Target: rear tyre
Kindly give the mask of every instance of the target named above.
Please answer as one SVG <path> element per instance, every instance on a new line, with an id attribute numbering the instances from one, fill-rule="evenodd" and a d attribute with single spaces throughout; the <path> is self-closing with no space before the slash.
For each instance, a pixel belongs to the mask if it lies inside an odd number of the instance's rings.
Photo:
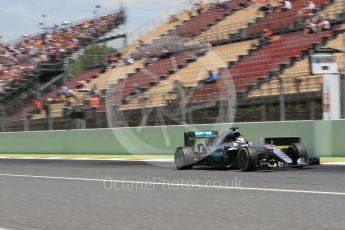
<path id="1" fill-rule="evenodd" d="M 257 169 L 257 163 L 259 159 L 259 157 L 257 152 L 254 148 L 248 147 L 244 147 L 246 148 L 241 148 L 239 151 L 237 159 L 237 164 L 238 168 L 242 171 L 253 171 Z"/>
<path id="2" fill-rule="evenodd" d="M 307 151 L 304 146 L 303 144 L 299 143 L 293 143 L 295 144 L 291 144 L 288 149 L 288 152 L 293 161 L 293 164 L 296 165 L 297 165 L 297 160 L 301 158 L 303 158 L 305 162 L 306 163 L 308 164 L 309 163 L 309 159 Z"/>
<path id="3" fill-rule="evenodd" d="M 175 165 L 177 169 L 182 170 L 192 169 L 194 165 L 195 161 L 195 157 L 194 153 L 192 149 L 188 147 L 184 148 L 178 148 L 175 153 L 174 159 Z"/>

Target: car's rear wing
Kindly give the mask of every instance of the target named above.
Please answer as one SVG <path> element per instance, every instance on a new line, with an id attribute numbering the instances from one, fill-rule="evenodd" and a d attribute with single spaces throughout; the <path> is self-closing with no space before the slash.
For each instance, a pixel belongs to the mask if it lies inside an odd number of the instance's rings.
<path id="1" fill-rule="evenodd" d="M 211 140 L 218 137 L 219 135 L 218 131 L 195 131 L 193 132 L 185 132 L 184 134 L 184 138 L 185 146 L 192 146 L 194 143 L 196 139 L 205 138 Z"/>

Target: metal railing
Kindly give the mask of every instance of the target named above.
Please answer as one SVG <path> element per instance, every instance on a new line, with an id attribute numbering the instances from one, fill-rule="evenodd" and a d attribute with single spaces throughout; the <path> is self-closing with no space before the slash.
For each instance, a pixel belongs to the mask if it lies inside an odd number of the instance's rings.
<path id="1" fill-rule="evenodd" d="M 278 79 L 266 86 L 262 85 L 260 90 L 256 93 L 245 95 L 237 94 L 237 100 L 233 101 L 234 98 L 230 98 L 231 92 L 224 93 L 224 87 L 216 90 L 204 91 L 205 95 L 197 102 L 189 103 L 193 95 L 205 83 L 201 83 L 197 86 L 184 88 L 177 88 L 174 84 L 169 88 L 152 92 L 148 91 L 133 95 L 119 105 L 112 104 L 114 99 L 110 89 L 110 97 L 102 93 L 100 97 L 101 104 L 99 108 L 93 109 L 90 103 L 90 95 L 78 99 L 78 103 L 68 106 L 63 103 L 45 105 L 39 110 L 31 104 L 23 108 L 20 112 L 14 113 L 8 110 L 0 112 L 1 131 L 58 130 L 62 129 L 101 128 L 120 126 L 160 125 L 164 124 L 169 125 L 187 123 L 208 123 L 229 122 L 232 116 L 238 122 L 252 121 L 305 120 L 322 119 L 322 78 L 315 76 L 300 76 L 296 79 Z M 342 77 L 342 97 L 345 98 L 345 82 Z M 109 122 L 109 116 L 115 114 L 116 120 Z M 344 116 L 344 100 L 342 110 Z"/>

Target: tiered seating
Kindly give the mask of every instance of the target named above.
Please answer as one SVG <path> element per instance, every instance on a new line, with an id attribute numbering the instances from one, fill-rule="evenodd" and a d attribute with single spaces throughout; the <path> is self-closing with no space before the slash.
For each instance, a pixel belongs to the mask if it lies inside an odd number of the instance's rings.
<path id="1" fill-rule="evenodd" d="M 296 63 L 293 68 L 289 68 L 285 72 L 279 76 L 283 79 L 284 94 L 292 94 L 296 93 L 320 91 L 322 83 L 322 76 L 309 76 L 309 61 L 307 58 L 303 60 Z M 269 96 L 276 95 L 280 95 L 280 87 L 278 79 L 273 79 L 267 83 L 261 84 L 259 89 L 250 91 L 247 97 Z"/>
<path id="2" fill-rule="evenodd" d="M 322 42 L 322 36 L 330 36 L 332 32 L 324 32 L 319 34 L 315 34 L 307 35 L 304 38 L 301 32 L 286 35 L 259 50 L 248 58 L 231 69 L 231 73 L 235 83 L 237 91 L 241 91 L 245 90 L 248 84 L 255 84 L 257 80 L 268 75 L 269 71 L 274 70 L 279 70 L 280 66 L 278 65 L 286 63 L 289 64 L 292 57 L 298 57 L 301 55 L 301 51 L 311 49 L 313 44 Z"/>
<path id="3" fill-rule="evenodd" d="M 230 10 L 217 10 L 213 5 L 209 5 L 208 9 L 203 12 L 197 16 L 193 18 L 177 29 L 177 33 L 182 36 L 189 37 L 193 37 L 197 35 L 202 31 L 215 24 L 219 21 L 223 19 L 225 16 L 230 14 L 233 10 L 233 8 L 237 7 L 237 3 L 234 1 L 229 1 L 230 6 Z"/>
<path id="4" fill-rule="evenodd" d="M 134 109 L 144 107 L 152 107 L 165 106 L 171 100 L 176 99 L 176 95 L 171 93 L 175 86 L 175 81 L 178 80 L 182 84 L 184 88 L 189 88 L 196 87 L 199 81 L 203 79 L 207 76 L 207 72 L 210 70 L 217 72 L 222 67 L 228 67 L 228 62 L 233 61 L 237 61 L 239 55 L 244 55 L 248 54 L 248 51 L 256 41 L 255 40 L 251 40 L 220 46 L 218 46 L 207 52 L 205 56 L 199 58 L 194 62 L 189 64 L 187 68 L 183 68 L 169 78 L 150 88 L 145 94 L 145 98 L 147 99 L 144 104 L 139 102 L 137 97 L 132 99 L 127 105 L 123 105 L 121 109 Z"/>
<path id="5" fill-rule="evenodd" d="M 158 83 L 162 79 L 175 72 L 180 68 L 184 67 L 189 62 L 193 59 L 194 52 L 183 52 L 173 55 L 172 57 L 160 60 L 152 64 L 150 64 L 136 73 L 129 77 L 125 80 L 118 83 L 117 87 L 120 91 L 119 96 L 115 99 L 118 100 L 114 103 L 119 104 L 124 99 L 135 92 L 133 88 L 135 85 L 141 89 L 145 90 L 149 88 L 153 85 Z"/>
<path id="6" fill-rule="evenodd" d="M 88 81 L 87 88 L 91 88 L 96 84 L 99 90 L 106 89 L 108 88 L 108 84 L 118 82 L 119 80 L 126 79 L 128 74 L 135 73 L 138 69 L 143 68 L 143 61 L 137 61 L 133 65 L 123 66 L 116 67 L 115 69 L 109 68 L 104 74 L 99 74 L 99 69 L 90 70 L 83 74 L 74 78 L 74 79 L 66 85 L 71 89 L 75 89 L 78 82 L 81 81 L 86 80 Z M 62 107 L 64 106 L 64 102 L 57 103 L 51 104 L 51 113 L 52 117 L 57 117 L 61 116 Z M 76 96 L 79 100 L 71 100 L 72 104 L 78 104 L 82 103 L 83 99 L 89 99 L 84 93 L 80 93 L 75 90 Z M 33 119 L 38 119 L 45 118 L 45 114 L 38 114 L 34 115 Z M 53 91 L 44 97 L 53 97 L 58 91 Z M 97 74 L 98 78 L 94 78 Z"/>
<path id="7" fill-rule="evenodd" d="M 284 94 L 292 94 L 304 92 L 317 92 L 321 90 L 322 84 L 322 76 L 314 76 L 310 75 L 309 59 L 306 58 L 296 63 L 292 68 L 290 68 L 285 70 L 280 76 L 284 83 Z M 274 95 L 279 95 L 279 80 L 275 79 L 260 85 L 260 89 L 250 91 L 248 97 L 254 97 Z M 338 36 L 338 38 L 329 42 L 325 47 L 340 49 L 343 47 L 343 40 L 342 36 Z M 341 70 L 344 70 L 345 65 L 344 62 L 344 58 L 342 53 L 336 53 L 338 65 Z"/>
<path id="8" fill-rule="evenodd" d="M 281 38 L 274 41 L 270 44 L 262 48 L 257 52 L 253 54 L 239 63 L 233 66 L 230 70 L 231 77 L 234 83 L 237 92 L 244 92 L 247 90 L 247 86 L 257 84 L 258 80 L 266 78 L 272 70 L 280 70 L 280 64 L 289 64 L 292 57 L 299 57 L 304 49 L 305 50 L 311 49 L 314 43 L 320 43 L 323 37 L 329 37 L 332 33 L 328 31 L 317 34 L 312 34 L 302 37 L 302 33 L 294 33 L 283 36 Z M 223 81 L 220 79 L 217 84 L 207 84 L 202 88 L 195 91 L 193 97 L 190 102 L 192 103 L 211 100 L 210 95 L 217 92 L 221 96 L 228 92 L 224 89 Z M 229 76 L 224 76 L 225 79 L 229 79 Z M 216 87 L 221 87 L 220 89 Z"/>
<path id="9" fill-rule="evenodd" d="M 303 19 L 303 14 L 299 13 L 305 6 L 305 0 L 294 0 L 296 1 L 292 1 L 293 5 L 293 9 L 285 12 L 276 12 L 272 13 L 269 17 L 265 17 L 264 19 L 250 27 L 246 30 L 247 34 L 252 35 L 261 34 L 262 30 L 268 27 L 269 28 L 273 31 L 275 32 L 279 32 L 285 29 L 288 29 L 293 27 L 295 23 L 296 22 Z M 327 0 L 314 0 L 315 6 L 320 7 L 321 5 L 330 2 Z"/>
<path id="10" fill-rule="evenodd" d="M 168 22 L 156 28 L 147 34 L 140 38 L 144 43 L 149 43 L 155 39 L 156 39 L 162 35 L 165 34 L 170 31 L 175 29 L 178 25 L 180 25 L 184 22 L 190 19 L 188 12 L 185 11 L 175 16 L 179 19 L 178 20 L 177 22 L 170 23 Z"/>
<path id="11" fill-rule="evenodd" d="M 334 0 L 334 2 L 324 10 L 321 12 L 321 16 L 330 20 L 335 20 L 339 14 L 344 13 L 345 11 L 345 1 L 343 0 Z"/>
<path id="12" fill-rule="evenodd" d="M 72 80 L 65 84 L 69 89 L 75 89 L 78 84 L 78 82 L 83 81 L 90 81 L 98 76 L 100 72 L 100 69 L 92 69 L 90 70 L 89 70 L 84 73 L 74 77 Z M 61 116 L 62 110 L 63 105 L 64 107 L 64 103 L 58 102 L 59 103 L 54 103 L 50 105 L 51 111 L 51 116 L 53 117 L 57 117 Z M 56 89 L 51 92 L 43 96 L 46 98 L 50 98 L 57 99 L 56 94 L 57 94 L 59 89 Z M 45 118 L 45 114 L 42 112 L 43 113 L 34 115 L 32 119 L 40 119 Z M 76 104 L 81 102 L 81 100 L 79 100 L 71 99 L 72 104 Z"/>
<path id="13" fill-rule="evenodd" d="M 109 69 L 103 74 L 102 74 L 97 78 L 92 80 L 88 85 L 90 87 L 95 84 L 97 85 L 99 89 L 107 89 L 108 84 L 111 82 L 111 83 L 115 83 L 119 81 L 127 78 L 128 74 L 132 74 L 136 72 L 138 68 L 139 69 L 143 68 L 143 61 L 141 60 L 142 61 L 138 61 L 131 65 L 126 65 L 117 67 L 114 69 Z"/>
<path id="14" fill-rule="evenodd" d="M 244 41 L 235 43 L 231 43 L 227 45 L 217 46 L 212 49 L 212 51 L 216 53 L 219 58 L 220 58 L 226 63 L 234 61 L 237 61 L 239 56 L 248 54 L 248 50 L 251 49 L 252 46 L 258 42 L 255 40 L 247 40 L 249 41 Z"/>
<path id="15" fill-rule="evenodd" d="M 166 106 L 168 101 L 176 98 L 176 96 L 169 93 L 175 88 L 175 81 L 177 80 L 181 82 L 184 87 L 191 87 L 197 83 L 200 79 L 204 78 L 208 70 L 218 71 L 218 66 L 225 66 L 227 65 L 220 60 L 219 61 L 213 52 L 209 52 L 204 56 L 199 58 L 194 62 L 189 64 L 187 68 L 184 68 L 180 70 L 175 74 L 171 76 L 167 79 L 160 82 L 156 85 L 150 88 L 145 94 L 146 99 L 144 104 L 140 102 L 138 97 L 133 98 L 128 104 L 122 106 L 122 110 L 129 109 L 134 109 L 144 107 L 151 107 Z M 210 64 L 218 61 L 217 65 L 212 65 Z"/>
<path id="16" fill-rule="evenodd" d="M 335 39 L 327 43 L 327 45 L 325 47 L 337 49 L 344 49 L 344 39 L 343 35 L 337 35 L 339 36 Z M 343 71 L 345 70 L 344 55 L 343 53 L 335 53 L 335 54 L 337 58 L 338 67 Z"/>
<path id="17" fill-rule="evenodd" d="M 195 38 L 195 40 L 203 42 L 207 42 L 212 41 L 227 39 L 229 38 L 230 33 L 238 33 L 241 28 L 246 28 L 250 22 L 254 22 L 256 18 L 258 18 L 257 10 L 260 4 L 251 4 L 248 8 L 238 11 L 234 12 L 233 14 L 226 17 L 226 18 L 202 33 Z"/>

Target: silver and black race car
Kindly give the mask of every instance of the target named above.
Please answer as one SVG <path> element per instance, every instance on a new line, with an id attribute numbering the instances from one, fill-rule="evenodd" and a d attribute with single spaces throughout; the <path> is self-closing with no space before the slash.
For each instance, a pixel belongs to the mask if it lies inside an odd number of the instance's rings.
<path id="1" fill-rule="evenodd" d="M 175 164 L 177 169 L 191 169 L 195 166 L 200 165 L 206 165 L 221 168 L 230 168 L 239 169 L 243 171 L 251 171 L 261 169 L 291 167 L 302 168 L 308 165 L 315 165 L 319 164 L 319 158 L 309 158 L 307 151 L 302 143 L 293 143 L 283 146 L 274 145 L 274 138 L 266 138 L 272 143 L 261 143 L 255 144 L 245 140 L 242 138 L 238 128 L 233 128 L 219 136 L 217 131 L 201 131 L 184 133 L 185 146 L 177 148 L 174 158 Z"/>

